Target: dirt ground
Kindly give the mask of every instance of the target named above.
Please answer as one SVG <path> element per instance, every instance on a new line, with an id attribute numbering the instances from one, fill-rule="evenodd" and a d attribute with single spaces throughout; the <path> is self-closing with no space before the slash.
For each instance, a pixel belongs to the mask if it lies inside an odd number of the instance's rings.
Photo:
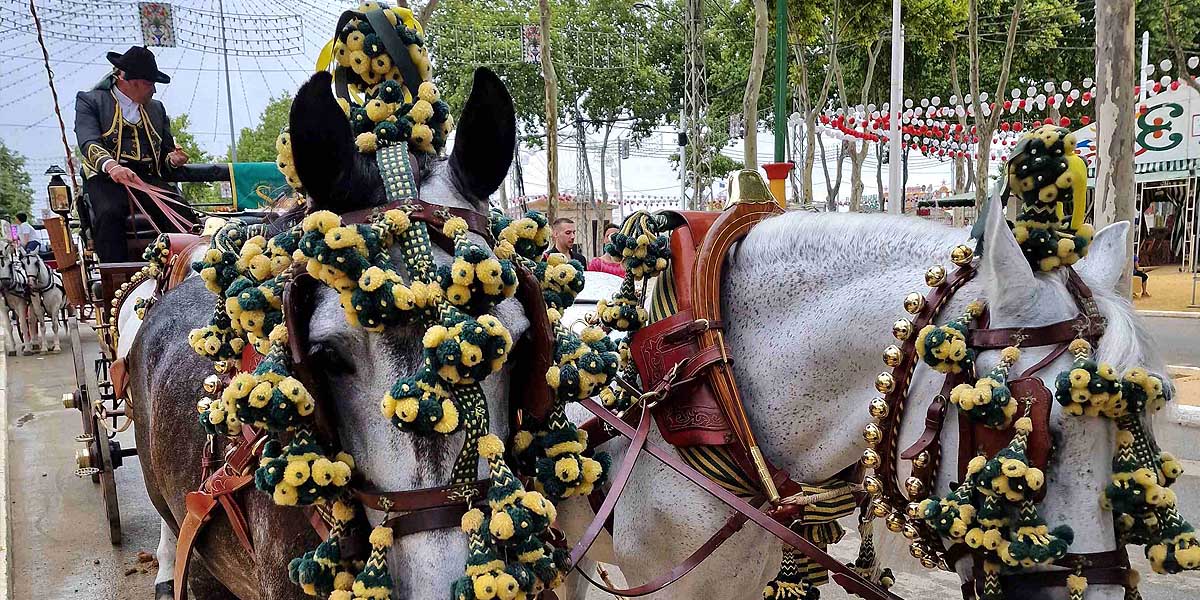
<path id="1" fill-rule="evenodd" d="M 1200 312 L 1200 308 L 1189 307 L 1192 302 L 1192 273 L 1179 271 L 1179 265 L 1165 265 L 1145 268 L 1148 276 L 1147 286 L 1150 292 L 1149 296 L 1142 295 L 1141 278 L 1134 277 L 1132 283 L 1135 307 L 1140 310 L 1175 311 Z M 1200 302 L 1200 287 L 1197 287 L 1197 301 Z"/>

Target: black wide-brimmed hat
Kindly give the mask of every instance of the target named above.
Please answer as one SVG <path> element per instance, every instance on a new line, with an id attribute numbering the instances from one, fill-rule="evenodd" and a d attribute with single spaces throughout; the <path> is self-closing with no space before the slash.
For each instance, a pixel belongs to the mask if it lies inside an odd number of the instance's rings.
<path id="1" fill-rule="evenodd" d="M 139 79 L 165 84 L 170 82 L 170 77 L 158 70 L 155 57 L 149 49 L 143 46 L 132 46 L 123 55 L 112 51 L 107 54 L 108 61 L 124 72 L 126 80 Z"/>

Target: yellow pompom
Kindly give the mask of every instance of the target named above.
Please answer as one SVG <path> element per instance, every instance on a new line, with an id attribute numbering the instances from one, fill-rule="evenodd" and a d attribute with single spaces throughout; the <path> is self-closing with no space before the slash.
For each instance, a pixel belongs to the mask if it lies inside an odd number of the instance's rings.
<path id="1" fill-rule="evenodd" d="M 284 471 L 284 481 L 291 486 L 298 487 L 308 481 L 310 474 L 310 469 L 308 463 L 301 461 L 290 461 Z"/>
<path id="2" fill-rule="evenodd" d="M 272 496 L 275 504 L 282 506 L 293 506 L 297 504 L 298 496 L 296 488 L 286 483 L 282 482 L 276 485 Z"/>
<path id="3" fill-rule="evenodd" d="M 371 59 L 371 63 L 370 63 L 372 75 L 376 78 L 381 78 L 391 71 L 393 65 L 389 56 L 385 53 Z"/>
<path id="4" fill-rule="evenodd" d="M 435 102 L 440 99 L 440 94 L 436 85 L 431 81 L 426 81 L 421 83 L 418 89 L 418 98 L 430 104 Z"/>
<path id="5" fill-rule="evenodd" d="M 425 123 L 433 116 L 433 109 L 430 103 L 424 100 L 419 100 L 414 103 L 408 114 L 416 123 Z"/>
<path id="6" fill-rule="evenodd" d="M 515 527 L 511 518 L 507 512 L 493 512 L 489 526 L 490 533 L 496 538 L 500 540 L 508 540 L 515 534 Z"/>
<path id="7" fill-rule="evenodd" d="M 561 482 L 571 482 L 578 478 L 580 472 L 580 468 L 578 463 L 573 456 L 568 456 L 555 461 L 555 474 Z"/>
<path id="8" fill-rule="evenodd" d="M 365 36 L 361 31 L 355 30 L 348 34 L 345 40 L 345 44 L 348 49 L 352 51 L 357 50 L 362 50 Z"/>
<path id="9" fill-rule="evenodd" d="M 369 537 L 369 542 L 373 548 L 387 548 L 391 546 L 393 542 L 393 532 L 391 528 L 379 526 L 373 529 Z"/>
<path id="10" fill-rule="evenodd" d="M 482 525 L 484 518 L 483 512 L 479 508 L 474 508 L 464 513 L 461 519 L 461 529 L 465 532 L 472 532 L 478 530 Z"/>
<path id="11" fill-rule="evenodd" d="M 386 120 L 393 112 L 389 104 L 380 99 L 376 98 L 368 102 L 365 107 L 367 116 L 373 121 L 377 123 Z"/>
<path id="12" fill-rule="evenodd" d="M 479 439 L 478 446 L 481 457 L 488 459 L 493 459 L 502 456 L 504 449 L 503 443 L 500 438 L 493 434 L 487 434 Z"/>
<path id="13" fill-rule="evenodd" d="M 347 61 L 349 68 L 361 77 L 370 73 L 370 60 L 367 54 L 361 50 L 355 50 L 347 52 Z"/>
<path id="14" fill-rule="evenodd" d="M 358 135 L 355 139 L 355 144 L 360 152 L 369 153 L 375 152 L 377 148 L 377 138 L 373 132 L 366 132 Z"/>
<path id="15" fill-rule="evenodd" d="M 458 428 L 459 422 L 459 414 L 456 406 L 450 399 L 444 399 L 441 404 L 443 411 L 443 417 L 434 425 L 434 430 L 440 433 L 447 434 L 452 432 Z"/>
<path id="16" fill-rule="evenodd" d="M 1005 347 L 1001 352 L 1001 361 L 1002 361 L 1010 365 L 1015 364 L 1019 358 L 1021 354 L 1020 350 L 1014 346 Z"/>
<path id="17" fill-rule="evenodd" d="M 410 141 L 419 151 L 428 153 L 433 151 L 432 141 L 433 137 L 432 130 L 428 125 L 419 123 L 412 126 L 410 137 Z"/>

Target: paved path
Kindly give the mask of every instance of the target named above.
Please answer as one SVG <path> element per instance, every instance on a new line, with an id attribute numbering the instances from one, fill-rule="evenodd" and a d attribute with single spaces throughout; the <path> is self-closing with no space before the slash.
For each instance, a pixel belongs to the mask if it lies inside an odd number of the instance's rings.
<path id="1" fill-rule="evenodd" d="M 138 563 L 138 551 L 153 553 L 157 544 L 159 520 L 144 492 L 138 460 L 130 459 L 117 472 L 124 541 L 118 548 L 109 543 L 99 487 L 74 475 L 75 436 L 81 432 L 79 412 L 61 408 L 60 396 L 75 385 L 70 353 L 65 338 L 63 351 L 58 354 L 8 358 L 9 483 L 11 492 L 12 570 L 12 598 L 32 598 L 60 600 L 146 600 L 152 596 L 154 570 Z M 897 572 L 898 582 L 894 591 L 908 600 L 957 598 L 958 580 L 949 573 L 924 571 L 907 556 L 902 539 L 892 536 L 887 564 Z M 1147 600 L 1184 600 L 1200 596 L 1200 574 L 1177 576 L 1153 576 L 1136 550 L 1134 558 L 1144 576 L 1143 597 Z M 1186 478 L 1177 485 L 1186 515 L 1200 522 L 1200 486 L 1194 478 Z M 834 556 L 849 562 L 857 546 L 855 531 L 849 530 L 847 540 L 834 548 Z M 833 584 L 823 587 L 822 598 L 830 600 L 847 597 Z M 97 353 L 93 336 L 86 336 L 83 353 L 89 360 Z M 747 600 L 762 598 L 760 590 L 747 590 Z M 608 600 L 612 597 L 593 592 L 588 600 Z M 120 437 L 123 445 L 133 444 L 128 431 Z"/>
<path id="2" fill-rule="evenodd" d="M 1200 318 L 1156 317 L 1142 317 L 1156 344 L 1160 349 L 1166 362 L 1171 365 L 1200 367 Z"/>
<path id="3" fill-rule="evenodd" d="M 9 483 L 11 496 L 12 598 L 39 598 L 59 600 L 147 600 L 153 596 L 154 569 L 138 563 L 138 551 L 154 552 L 158 539 L 158 518 L 146 495 L 137 458 L 128 459 L 116 472 L 124 538 L 122 546 L 111 546 L 99 485 L 75 476 L 74 452 L 82 446 L 73 439 L 82 432 L 80 412 L 62 407 L 61 396 L 75 387 L 69 340 L 64 336 L 62 353 L 8 358 Z M 96 340 L 85 327 L 84 355 L 89 365 L 97 352 Z M 118 438 L 126 448 L 133 444 L 131 429 Z"/>

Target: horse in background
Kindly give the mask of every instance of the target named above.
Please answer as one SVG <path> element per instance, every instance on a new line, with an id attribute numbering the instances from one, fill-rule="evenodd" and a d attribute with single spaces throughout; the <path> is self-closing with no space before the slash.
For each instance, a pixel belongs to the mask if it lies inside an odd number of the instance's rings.
<path id="1" fill-rule="evenodd" d="M 31 345 L 30 326 L 28 314 L 31 299 L 28 293 L 27 276 L 21 261 L 21 252 L 12 241 L 4 239 L 0 241 L 0 297 L 4 305 L 0 310 L 0 324 L 4 335 L 3 350 L 25 355 L 30 353 Z M 17 330 L 14 331 L 10 311 L 17 316 Z"/>
<path id="2" fill-rule="evenodd" d="M 65 290 L 61 275 L 46 264 L 38 252 L 23 252 L 19 259 L 21 265 L 26 275 L 26 280 L 32 312 L 32 335 L 37 338 L 37 344 L 40 351 L 49 351 L 57 352 L 61 350 L 61 342 L 60 329 L 65 329 L 64 310 L 66 303 Z M 48 318 L 54 336 L 52 346 L 47 346 L 45 322 Z"/>

